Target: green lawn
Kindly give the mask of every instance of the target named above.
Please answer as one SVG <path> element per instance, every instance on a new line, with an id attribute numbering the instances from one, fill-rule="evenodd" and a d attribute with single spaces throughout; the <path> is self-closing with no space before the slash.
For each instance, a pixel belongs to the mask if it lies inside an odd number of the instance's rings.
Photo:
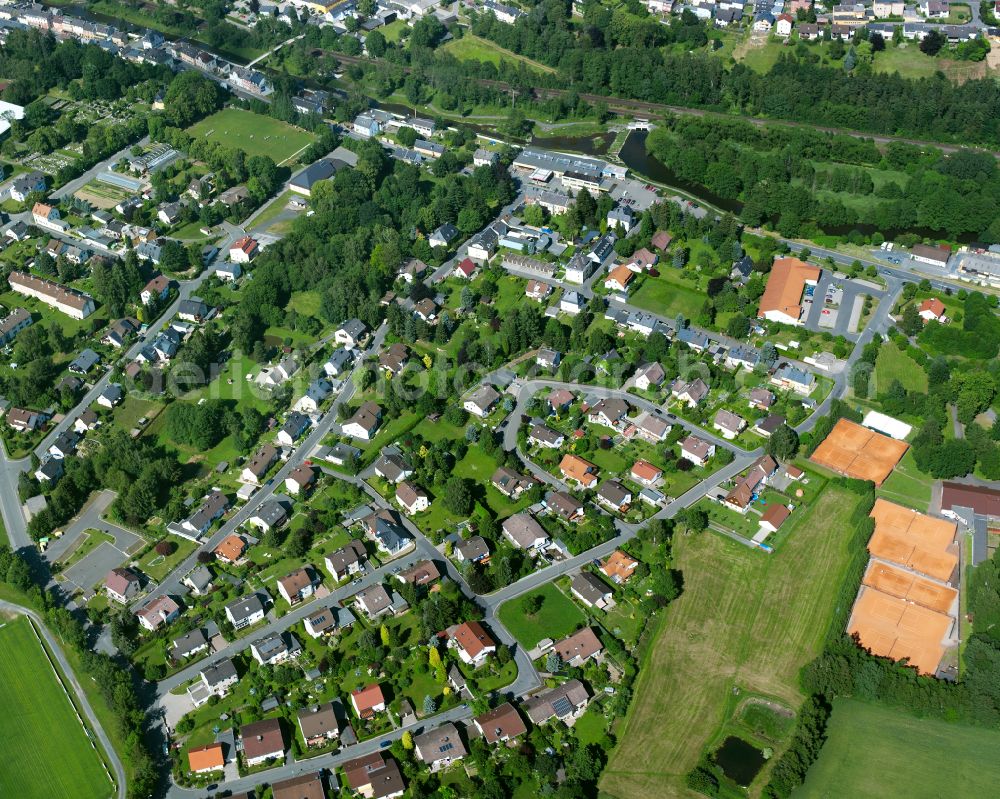
<path id="1" fill-rule="evenodd" d="M 966 797 L 985 797 L 993 795 L 1000 780 L 1000 761 L 994 756 L 1000 744 L 1000 731 L 963 726 L 932 719 L 920 719 L 899 711 L 848 699 L 839 699 L 835 703 L 827 730 L 828 738 L 817 760 L 808 773 L 805 785 L 794 793 L 796 799 L 824 799 L 828 797 L 932 799 L 945 796 Z"/>
<path id="2" fill-rule="evenodd" d="M 656 278 L 647 277 L 631 299 L 631 303 L 636 306 L 670 318 L 682 313 L 688 320 L 697 316 L 707 297 L 672 275 L 669 270 L 673 267 L 664 266 L 660 276 Z"/>
<path id="3" fill-rule="evenodd" d="M 531 649 L 543 638 L 559 639 L 571 633 L 585 621 L 584 613 L 552 583 L 547 583 L 524 597 L 541 596 L 543 601 L 540 610 L 532 616 L 527 616 L 522 608 L 523 597 L 508 602 L 500 606 L 498 613 L 500 620 L 525 648 Z"/>
<path id="4" fill-rule="evenodd" d="M 249 155 L 268 155 L 279 165 L 313 142 L 315 137 L 306 131 L 279 120 L 240 109 L 226 108 L 208 117 L 189 128 L 187 132 L 195 138 L 208 138 L 227 146 L 242 149 Z"/>
<path id="5" fill-rule="evenodd" d="M 168 541 L 175 544 L 176 548 L 173 553 L 165 557 L 160 555 L 152 548 L 139 561 L 139 568 L 153 580 L 160 582 L 189 555 L 198 547 L 194 542 L 178 537 L 168 537 Z"/>
<path id="6" fill-rule="evenodd" d="M 252 228 L 255 230 L 262 230 L 268 227 L 274 219 L 286 210 L 286 207 L 294 195 L 292 191 L 289 190 L 282 193 L 269 203 L 261 213 L 254 218 L 252 222 Z"/>
<path id="7" fill-rule="evenodd" d="M 140 418 L 147 418 L 147 424 L 159 414 L 164 406 L 160 403 L 154 401 L 144 400 L 131 395 L 127 395 L 122 403 L 114 412 L 114 421 L 123 431 L 128 432 L 137 427 Z"/>
<path id="8" fill-rule="evenodd" d="M 926 373 L 909 355 L 899 349 L 895 343 L 890 341 L 886 343 L 881 347 L 876 363 L 876 378 L 877 390 L 879 394 L 887 392 L 893 380 L 898 380 L 908 390 L 926 393 L 928 385 Z"/>
<path id="9" fill-rule="evenodd" d="M 60 684 L 54 675 L 27 619 L 19 617 L 0 626 L 0 706 L 4 711 L 0 720 L 0 750 L 3 756 L 3 766 L 0 770 L 0 796 L 22 799 L 50 799 L 54 797 L 73 797 L 77 799 L 104 799 L 113 795 L 114 791 L 101 763 Z"/>
<path id="10" fill-rule="evenodd" d="M 517 54 L 478 36 L 468 33 L 461 38 L 452 40 L 441 46 L 440 51 L 449 53 L 459 60 L 474 60 L 491 63 L 498 65 L 502 62 L 508 62 L 514 65 L 523 64 L 534 71 L 550 73 L 555 71 L 552 68 L 533 60 Z"/>
<path id="11" fill-rule="evenodd" d="M 851 555 L 847 544 L 853 531 L 847 522 L 858 498 L 842 489 L 829 485 L 805 512 L 783 544 L 770 556 L 719 535 L 705 534 L 675 540 L 675 564 L 684 574 L 684 593 L 665 610 L 634 687 L 635 696 L 599 786 L 619 799 L 644 799 L 651 796 L 687 796 L 684 777 L 719 737 L 733 708 L 734 691 L 768 697 L 788 707 L 798 707 L 802 700 L 798 679 L 799 670 L 819 653 Z M 769 769 L 766 765 L 759 784 L 766 780 Z"/>
<path id="12" fill-rule="evenodd" d="M 887 499 L 924 512 L 928 510 L 930 504 L 934 480 L 917 469 L 913 455 L 912 450 L 908 450 L 897 466 L 876 493 Z"/>

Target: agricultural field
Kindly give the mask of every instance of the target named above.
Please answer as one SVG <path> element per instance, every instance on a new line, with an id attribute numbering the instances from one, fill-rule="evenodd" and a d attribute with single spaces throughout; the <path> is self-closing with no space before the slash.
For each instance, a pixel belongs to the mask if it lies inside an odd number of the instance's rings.
<path id="1" fill-rule="evenodd" d="M 523 597 L 508 602 L 501 606 L 498 612 L 499 619 L 515 637 L 521 645 L 528 649 L 533 648 L 542 638 L 552 638 L 557 640 L 571 633 L 585 621 L 585 616 L 573 601 L 552 583 L 547 583 Z M 542 597 L 542 606 L 533 616 L 528 616 L 521 607 L 525 598 Z"/>
<path id="2" fill-rule="evenodd" d="M 0 705 L 4 710 L 0 723 L 0 738 L 3 742 L 3 766 L 0 770 L 0 796 L 22 799 L 49 799 L 56 796 L 72 796 L 78 799 L 104 799 L 113 795 L 114 791 L 101 763 L 61 686 L 54 675 L 27 619 L 19 617 L 0 625 Z"/>
<path id="3" fill-rule="evenodd" d="M 452 40 L 441 46 L 440 51 L 449 53 L 459 60 L 475 60 L 498 65 L 502 62 L 508 62 L 515 65 L 522 64 L 535 71 L 548 73 L 555 72 L 552 68 L 533 60 L 517 54 L 483 38 L 468 33 L 461 38 Z"/>
<path id="4" fill-rule="evenodd" d="M 784 544 L 770 557 L 712 533 L 677 541 L 677 565 L 685 575 L 684 592 L 666 611 L 660 628 L 640 672 L 631 712 L 618 732 L 619 742 L 603 775 L 600 788 L 619 799 L 684 794 L 684 777 L 718 736 L 735 690 L 769 697 L 789 707 L 797 707 L 803 699 L 796 684 L 799 669 L 819 652 L 849 556 L 846 543 L 852 531 L 846 524 L 857 498 L 841 489 L 826 486 Z"/>
<path id="5" fill-rule="evenodd" d="M 795 793 L 796 799 L 822 799 L 833 796 L 849 796 L 858 799 L 872 799 L 890 796 L 924 799 L 945 796 L 992 796 L 1000 777 L 1000 763 L 994 755 L 1000 745 L 1000 731 L 969 727 L 932 719 L 920 719 L 900 711 L 848 699 L 837 699 L 827 729 L 828 737 L 818 759 L 809 772 L 805 784 Z"/>
<path id="6" fill-rule="evenodd" d="M 239 109 L 226 108 L 202 120 L 186 131 L 195 138 L 208 138 L 230 147 L 237 147 L 245 151 L 248 156 L 259 155 L 268 155 L 278 164 L 284 163 L 315 140 L 311 133 L 279 120 Z"/>

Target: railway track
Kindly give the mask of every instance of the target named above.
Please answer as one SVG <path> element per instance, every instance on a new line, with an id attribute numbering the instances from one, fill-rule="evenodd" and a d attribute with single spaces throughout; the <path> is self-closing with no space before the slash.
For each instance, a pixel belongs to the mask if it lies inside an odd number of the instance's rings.
<path id="1" fill-rule="evenodd" d="M 820 131 L 834 135 L 843 135 L 871 141 L 883 146 L 893 143 L 902 143 L 924 148 L 934 148 L 946 153 L 952 153 L 964 149 L 975 149 L 1000 159 L 1000 151 L 926 140 L 911 137 L 888 135 L 787 120 L 744 116 L 724 112 L 648 102 L 617 97 L 577 92 L 577 96 L 589 103 L 604 103 L 612 111 L 643 115 L 650 118 L 663 118 L 676 115 L 715 118 L 728 120 L 741 119 L 759 127 L 776 125 Z M 570 94 L 572 90 L 552 88 L 533 88 L 525 92 L 505 82 L 487 79 L 475 79 L 478 84 L 505 92 L 528 93 L 534 99 L 543 100 L 563 97 Z M 345 64 L 354 65 L 395 65 L 407 73 L 412 72 L 412 67 L 397 64 L 381 59 L 347 55 L 327 50 L 313 50 L 314 54 L 327 55 Z"/>

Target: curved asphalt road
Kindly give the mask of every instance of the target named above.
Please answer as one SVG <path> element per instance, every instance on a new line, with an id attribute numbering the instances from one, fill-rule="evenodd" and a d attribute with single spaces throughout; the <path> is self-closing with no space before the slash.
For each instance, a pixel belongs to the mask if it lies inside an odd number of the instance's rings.
<path id="1" fill-rule="evenodd" d="M 107 735 L 101 726 L 86 696 L 55 637 L 51 634 L 41 618 L 35 611 L 0 599 L 0 610 L 27 616 L 36 624 L 54 656 L 73 691 L 79 704 L 105 755 L 112 765 L 117 785 L 117 799 L 125 799 L 127 792 L 126 776 L 124 768 Z M 56 764 L 49 764 L 51 768 Z"/>

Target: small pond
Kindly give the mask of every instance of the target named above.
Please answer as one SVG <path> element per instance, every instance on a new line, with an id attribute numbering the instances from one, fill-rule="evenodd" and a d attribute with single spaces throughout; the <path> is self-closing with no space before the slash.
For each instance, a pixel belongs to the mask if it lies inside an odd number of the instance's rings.
<path id="1" fill-rule="evenodd" d="M 743 740 L 734 736 L 728 736 L 714 755 L 714 760 L 726 776 L 742 787 L 749 786 L 766 762 L 764 755 L 760 750 Z"/>

